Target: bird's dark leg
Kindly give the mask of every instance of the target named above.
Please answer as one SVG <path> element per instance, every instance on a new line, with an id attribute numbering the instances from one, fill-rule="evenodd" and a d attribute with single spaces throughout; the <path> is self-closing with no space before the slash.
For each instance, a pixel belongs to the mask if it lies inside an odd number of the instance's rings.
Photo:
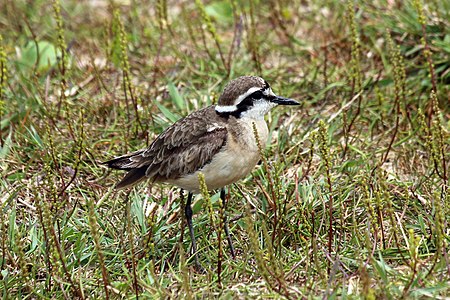
<path id="1" fill-rule="evenodd" d="M 188 226 L 192 244 L 191 250 L 195 260 L 197 267 L 201 268 L 201 267 L 198 260 L 197 250 L 194 232 L 192 222 L 192 216 L 193 214 L 191 206 L 192 203 L 193 193 L 189 192 L 188 194 L 188 198 L 185 207 L 185 214 Z"/>
<path id="2" fill-rule="evenodd" d="M 235 252 L 231 236 L 229 231 L 226 213 L 226 193 L 224 188 L 222 188 L 220 192 L 220 197 L 222 200 L 223 207 L 224 211 L 224 227 L 227 238 L 229 245 L 231 254 L 234 260 L 235 258 Z"/>

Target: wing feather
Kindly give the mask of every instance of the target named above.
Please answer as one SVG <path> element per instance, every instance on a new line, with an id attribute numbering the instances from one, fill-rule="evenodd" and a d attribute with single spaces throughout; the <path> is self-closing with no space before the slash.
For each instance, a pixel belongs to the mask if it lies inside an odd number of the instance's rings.
<path id="1" fill-rule="evenodd" d="M 171 127 L 157 138 L 153 144 L 142 154 L 149 163 L 146 172 L 146 176 L 151 178 L 154 177 L 159 180 L 170 179 L 175 179 L 194 172 L 206 164 L 211 161 L 212 157 L 226 144 L 227 134 L 227 130 L 225 126 L 216 126 L 212 131 L 205 117 L 190 115 L 176 126 Z M 189 125 L 186 125 L 187 121 Z"/>
<path id="2" fill-rule="evenodd" d="M 175 123 L 158 136 L 147 149 L 142 149 L 132 153 L 116 158 L 105 163 L 110 167 L 130 171 L 121 182 L 119 182 L 118 187 L 128 186 L 141 181 L 144 177 L 151 178 L 156 181 L 163 181 L 167 179 L 175 179 L 194 172 L 209 162 L 210 162 L 213 156 L 220 151 L 227 141 L 227 130 L 223 119 L 218 119 L 213 107 L 211 106 L 193 113 Z M 215 120 L 218 122 L 211 124 L 211 120 Z"/>

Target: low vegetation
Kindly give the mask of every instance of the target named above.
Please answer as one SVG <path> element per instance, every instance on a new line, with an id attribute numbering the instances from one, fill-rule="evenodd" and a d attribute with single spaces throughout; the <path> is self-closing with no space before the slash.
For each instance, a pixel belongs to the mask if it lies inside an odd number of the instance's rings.
<path id="1" fill-rule="evenodd" d="M 0 2 L 0 100 L 1 117 L 0 180 L 0 293 L 3 299 L 240 298 L 444 299 L 450 295 L 450 195 L 449 190 L 450 140 L 450 1 L 373 1 L 244 1 L 113 1 L 5 0 Z M 197 195 L 193 209 L 199 256 L 205 272 L 196 271 L 189 253 L 190 240 L 183 216 L 179 190 L 168 185 L 141 184 L 129 190 L 117 191 L 113 187 L 123 173 L 108 171 L 100 162 L 145 146 L 175 120 L 199 108 L 216 102 L 225 84 L 234 77 L 254 74 L 266 78 L 276 93 L 301 101 L 301 108 L 277 108 L 268 117 L 271 144 L 260 147 L 264 157 L 250 176 L 229 188 L 227 209 L 222 208 L 217 193 Z M 222 220 L 227 214 L 238 258 L 233 260 L 228 250 Z"/>

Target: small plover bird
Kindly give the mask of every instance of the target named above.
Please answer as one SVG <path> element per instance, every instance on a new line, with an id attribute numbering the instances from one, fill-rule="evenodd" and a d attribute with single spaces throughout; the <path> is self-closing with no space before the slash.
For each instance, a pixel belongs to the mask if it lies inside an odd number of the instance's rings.
<path id="1" fill-rule="evenodd" d="M 128 172 L 122 180 L 115 186 L 119 189 L 129 187 L 145 179 L 150 179 L 151 183 L 160 182 L 172 184 L 188 192 L 188 198 L 185 207 L 185 214 L 192 242 L 192 251 L 197 265 L 199 265 L 192 221 L 192 198 L 194 193 L 199 193 L 199 172 L 203 173 L 208 190 L 222 189 L 220 195 L 225 207 L 225 192 L 224 187 L 231 184 L 248 175 L 260 159 L 260 153 L 254 130 L 255 127 L 260 142 L 264 148 L 267 141 L 269 131 L 264 117 L 270 110 L 278 105 L 299 105 L 297 101 L 275 95 L 269 85 L 264 79 L 254 76 L 243 76 L 229 82 L 224 89 L 217 104 L 198 110 L 179 120 L 164 131 L 147 148 L 115 158 L 104 163 L 110 168 L 124 170 Z M 226 220 L 225 229 L 232 256 L 236 257 Z"/>

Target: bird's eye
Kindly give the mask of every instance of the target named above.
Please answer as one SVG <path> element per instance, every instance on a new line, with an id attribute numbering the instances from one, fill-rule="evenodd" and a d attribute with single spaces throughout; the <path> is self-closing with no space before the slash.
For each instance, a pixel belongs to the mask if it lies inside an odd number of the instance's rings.
<path id="1" fill-rule="evenodd" d="M 260 99 L 264 97 L 263 93 L 261 93 L 263 92 L 259 90 L 257 91 L 253 93 L 252 93 L 251 97 L 254 99 Z"/>

